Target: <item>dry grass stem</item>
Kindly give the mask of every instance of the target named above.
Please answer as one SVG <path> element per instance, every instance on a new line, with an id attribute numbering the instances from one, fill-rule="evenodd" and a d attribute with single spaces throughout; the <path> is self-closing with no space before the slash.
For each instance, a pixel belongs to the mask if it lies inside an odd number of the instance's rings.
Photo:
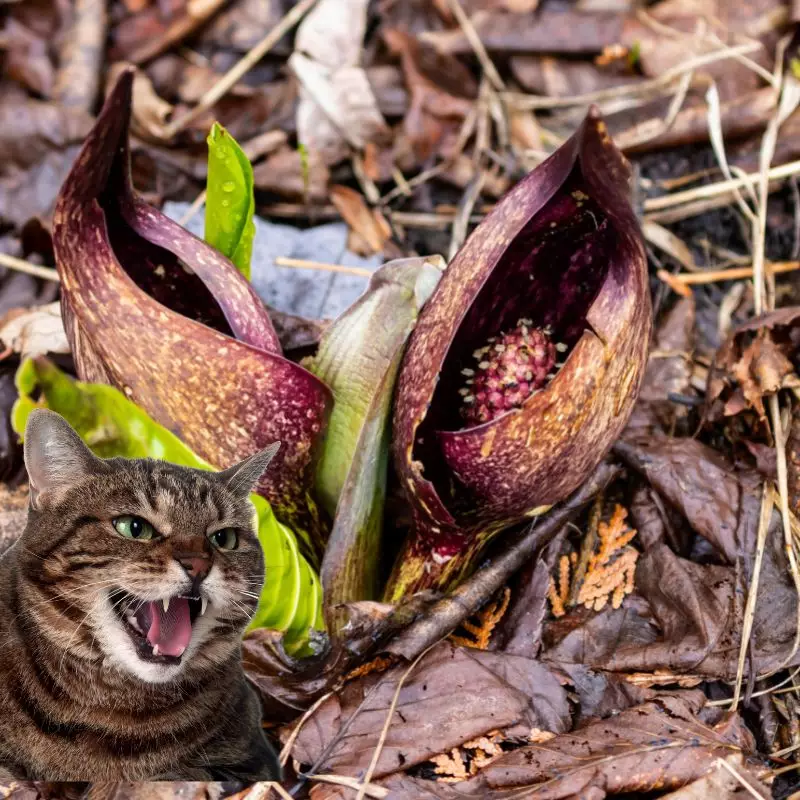
<path id="1" fill-rule="evenodd" d="M 332 692 L 327 692 L 315 701 L 303 715 L 298 722 L 281 750 L 279 757 L 281 766 L 285 766 L 288 762 L 294 744 L 303 726 L 318 708 L 331 696 Z"/>
<path id="2" fill-rule="evenodd" d="M 724 759 L 718 758 L 716 763 L 730 773 L 748 793 L 758 800 L 768 800 L 762 793 L 758 791 L 730 764 Z"/>
<path id="3" fill-rule="evenodd" d="M 702 199 L 708 199 L 729 193 L 746 186 L 755 186 L 761 178 L 761 173 L 748 173 L 740 177 L 669 194 L 659 197 L 646 199 L 643 204 L 645 212 L 651 212 L 671 208 Z M 800 161 L 793 161 L 786 164 L 770 169 L 767 174 L 768 181 L 785 180 L 796 174 L 800 174 Z"/>
<path id="4" fill-rule="evenodd" d="M 333 774 L 319 774 L 311 777 L 311 780 L 333 785 L 343 786 L 351 789 L 354 791 L 359 791 L 363 788 L 364 792 L 364 796 L 380 800 L 389 796 L 389 790 L 374 784 L 369 784 L 363 783 L 352 777 Z"/>
<path id="5" fill-rule="evenodd" d="M 455 17 L 481 66 L 486 77 L 497 92 L 504 91 L 505 85 L 472 23 L 462 8 L 458 0 L 446 0 L 447 5 Z"/>
<path id="6" fill-rule="evenodd" d="M 400 693 L 405 682 L 422 659 L 437 643 L 434 643 L 421 652 L 414 660 L 399 679 L 377 744 L 364 777 L 363 782 L 358 791 L 356 800 L 363 800 L 366 795 L 366 788 L 370 783 L 388 734 L 392 719 L 399 700 Z"/>
<path id="7" fill-rule="evenodd" d="M 294 268 L 315 270 L 354 275 L 362 277 L 371 277 L 373 273 L 370 269 L 332 264 L 301 259 L 297 259 L 286 257 L 276 257 L 274 261 L 276 266 Z"/>
<path id="8" fill-rule="evenodd" d="M 752 575 L 748 591 L 741 634 L 740 647 L 732 705 L 734 709 L 738 707 L 743 679 L 746 656 L 749 645 L 755 613 L 762 564 L 769 524 L 773 509 L 770 490 L 766 483 L 762 485 L 762 497 L 755 557 Z"/>
<path id="9" fill-rule="evenodd" d="M 184 227 L 198 212 L 205 202 L 207 194 L 205 188 L 195 199 L 185 213 L 184 213 L 179 220 L 179 224 Z"/>
<path id="10" fill-rule="evenodd" d="M 6 254 L 0 253 L 0 266 L 31 275 L 40 278 L 56 282 L 60 282 L 60 277 L 55 269 L 32 264 L 26 261 Z"/>
<path id="11" fill-rule="evenodd" d="M 683 273 L 673 274 L 660 269 L 658 277 L 668 283 L 676 281 L 686 285 L 706 284 L 721 281 L 726 281 L 750 278 L 753 276 L 753 266 L 714 270 L 687 274 Z M 800 261 L 766 263 L 765 272 L 774 274 L 784 274 L 800 270 Z"/>

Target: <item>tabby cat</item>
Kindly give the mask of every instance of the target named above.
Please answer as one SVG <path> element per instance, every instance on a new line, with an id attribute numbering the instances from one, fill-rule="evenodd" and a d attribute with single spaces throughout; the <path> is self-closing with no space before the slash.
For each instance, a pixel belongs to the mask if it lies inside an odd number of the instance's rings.
<path id="1" fill-rule="evenodd" d="M 25 459 L 30 481 L 30 507 L 27 525 L 20 539 L 0 558 L 0 764 L 14 776 L 60 781 L 124 779 L 268 780 L 278 777 L 279 766 L 261 728 L 260 704 L 241 667 L 241 636 L 254 612 L 264 578 L 263 554 L 254 531 L 255 509 L 247 497 L 278 448 L 276 444 L 224 472 L 208 473 L 153 460 L 99 459 L 93 455 L 62 417 L 47 410 L 32 412 L 25 434 Z"/>

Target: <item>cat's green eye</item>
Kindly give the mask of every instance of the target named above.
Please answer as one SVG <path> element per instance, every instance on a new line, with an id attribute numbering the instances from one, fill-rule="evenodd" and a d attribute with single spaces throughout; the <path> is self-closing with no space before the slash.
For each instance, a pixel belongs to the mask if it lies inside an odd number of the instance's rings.
<path id="1" fill-rule="evenodd" d="M 210 540 L 214 546 L 221 550 L 233 550 L 237 548 L 238 544 L 238 532 L 233 528 L 226 528 L 214 532 L 209 535 Z"/>
<path id="2" fill-rule="evenodd" d="M 150 523 L 138 516 L 130 516 L 126 515 L 113 519 L 112 523 L 116 531 L 124 537 L 141 541 L 146 541 L 155 538 L 156 534 L 155 530 Z"/>

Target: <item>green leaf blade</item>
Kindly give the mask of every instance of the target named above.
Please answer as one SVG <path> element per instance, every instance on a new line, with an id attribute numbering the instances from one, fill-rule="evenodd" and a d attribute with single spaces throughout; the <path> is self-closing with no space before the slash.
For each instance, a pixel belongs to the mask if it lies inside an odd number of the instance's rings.
<path id="1" fill-rule="evenodd" d="M 214 123 L 207 140 L 209 149 L 204 239 L 231 260 L 246 278 L 250 280 L 250 266 L 255 230 L 254 216 L 255 210 L 253 171 L 247 156 L 232 136 L 219 123 Z"/>

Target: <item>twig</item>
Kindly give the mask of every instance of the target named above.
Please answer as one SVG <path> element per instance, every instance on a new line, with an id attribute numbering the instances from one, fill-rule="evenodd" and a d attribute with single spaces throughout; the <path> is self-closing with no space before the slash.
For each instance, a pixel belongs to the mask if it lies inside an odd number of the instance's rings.
<path id="1" fill-rule="evenodd" d="M 347 787 L 355 791 L 357 791 L 364 787 L 366 796 L 372 798 L 379 800 L 388 796 L 389 790 L 374 784 L 366 784 L 348 776 L 332 774 L 318 774 L 311 777 L 311 780 L 329 784 Z"/>
<path id="2" fill-rule="evenodd" d="M 768 399 L 776 450 L 778 488 L 785 541 L 785 550 L 798 599 L 797 608 L 796 630 L 792 650 L 781 665 L 781 669 L 792 659 L 800 646 L 800 574 L 793 544 L 792 530 L 788 500 L 788 477 L 786 453 L 787 436 L 784 435 L 780 411 L 778 393 L 773 393 Z"/>
<path id="3" fill-rule="evenodd" d="M 273 790 L 284 800 L 293 800 L 287 791 L 282 787 L 280 783 L 272 781 L 260 782 L 255 784 L 247 791 L 243 795 L 242 800 L 264 800 Z"/>
<path id="4" fill-rule="evenodd" d="M 204 188 L 195 199 L 187 210 L 178 221 L 180 225 L 185 226 L 196 214 L 206 201 L 207 192 Z"/>
<path id="5" fill-rule="evenodd" d="M 399 679 L 377 744 L 364 777 L 363 782 L 358 792 L 356 800 L 364 800 L 366 792 L 366 786 L 370 784 L 371 780 L 384 745 L 399 698 L 404 683 L 421 660 L 438 642 L 433 642 L 422 652 L 416 657 Z"/>
<path id="6" fill-rule="evenodd" d="M 724 759 L 718 757 L 717 763 L 730 773 L 756 800 L 767 800 L 762 793 L 756 790 L 737 770 Z"/>
<path id="7" fill-rule="evenodd" d="M 766 483 L 762 487 L 762 498 L 754 564 L 744 612 L 736 679 L 732 704 L 733 709 L 738 708 L 744 671 L 746 656 L 749 645 L 754 618 L 766 538 L 773 509 L 770 489 Z"/>
<path id="8" fill-rule="evenodd" d="M 497 555 L 492 562 L 465 581 L 448 596 L 441 599 L 389 643 L 385 650 L 410 659 L 449 634 L 487 602 L 533 554 L 549 542 L 599 491 L 603 491 L 621 472 L 619 467 L 604 463 L 599 466 L 578 491 L 561 506 L 549 512 L 538 524 L 533 523 L 520 533 L 515 541 L 510 541 L 502 553 Z"/>
<path id="9" fill-rule="evenodd" d="M 6 254 L 0 253 L 0 266 L 48 280 L 59 282 L 60 278 L 58 273 L 55 269 L 32 264 L 26 261 Z"/>
<path id="10" fill-rule="evenodd" d="M 374 273 L 370 270 L 365 268 L 353 267 L 286 257 L 275 257 L 274 262 L 277 266 L 293 268 L 307 269 L 324 271 L 354 275 L 362 277 L 371 277 Z"/>
<path id="11" fill-rule="evenodd" d="M 666 282 L 678 281 L 684 284 L 704 284 L 722 281 L 745 279 L 753 276 L 753 266 L 691 273 L 681 273 L 675 274 L 659 271 L 658 276 Z M 773 274 L 783 274 L 800 270 L 800 261 L 790 261 L 786 262 L 766 263 L 766 271 Z"/>
<path id="12" fill-rule="evenodd" d="M 466 39 L 472 48 L 482 68 L 485 75 L 497 92 L 505 91 L 505 85 L 472 23 L 462 8 L 458 0 L 446 0 L 448 6 L 461 27 Z"/>
<path id="13" fill-rule="evenodd" d="M 99 91 L 108 21 L 108 13 L 105 0 L 76 0 L 73 6 L 73 20 L 69 35 L 65 37 L 61 57 L 61 61 L 53 99 L 63 106 L 82 109 L 91 112 Z"/>
<path id="14" fill-rule="evenodd" d="M 643 204 L 645 212 L 650 212 L 670 208 L 701 199 L 710 198 L 729 193 L 746 186 L 754 186 L 761 180 L 761 173 L 748 173 L 744 176 L 666 195 L 659 197 L 646 199 Z M 800 161 L 794 161 L 768 170 L 767 176 L 769 181 L 786 179 L 800 172 Z"/>
<path id="15" fill-rule="evenodd" d="M 318 0 L 302 0 L 293 6 L 274 28 L 238 62 L 208 91 L 204 95 L 193 109 L 167 126 L 165 130 L 165 138 L 169 140 L 213 106 L 253 67 L 257 64 L 288 31 L 294 27 L 313 6 Z"/>

